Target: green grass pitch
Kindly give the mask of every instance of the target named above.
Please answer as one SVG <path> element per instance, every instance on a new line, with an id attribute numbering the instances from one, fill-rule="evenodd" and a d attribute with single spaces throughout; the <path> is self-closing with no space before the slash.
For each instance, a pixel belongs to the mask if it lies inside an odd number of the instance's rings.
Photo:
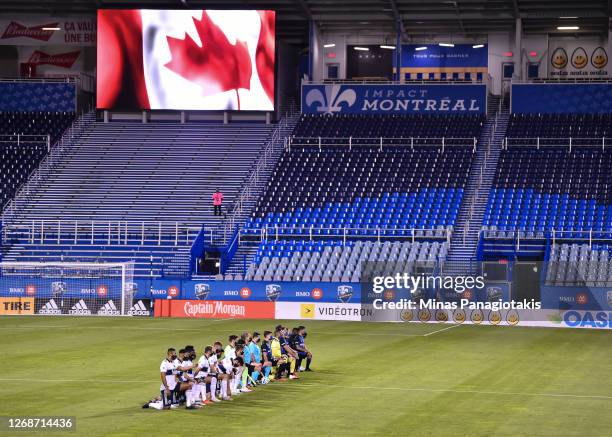
<path id="1" fill-rule="evenodd" d="M 0 415 L 74 415 L 77 419 L 77 434 L 91 437 L 101 435 L 195 435 L 199 432 L 227 436 L 321 435 L 518 436 L 610 436 L 612 428 L 612 361 L 610 333 L 602 331 L 508 327 L 458 326 L 431 324 L 373 324 L 342 322 L 305 322 L 309 331 L 307 342 L 314 353 L 313 373 L 303 374 L 301 379 L 257 388 L 255 392 L 239 395 L 232 401 L 193 410 L 157 411 L 140 409 L 144 402 L 159 392 L 159 365 L 168 346 L 196 345 L 197 351 L 216 340 L 226 340 L 229 334 L 272 328 L 274 321 L 197 320 L 132 318 L 4 317 L 0 319 L 4 367 L 0 375 Z M 286 321 L 287 326 L 297 325 L 297 321 Z"/>

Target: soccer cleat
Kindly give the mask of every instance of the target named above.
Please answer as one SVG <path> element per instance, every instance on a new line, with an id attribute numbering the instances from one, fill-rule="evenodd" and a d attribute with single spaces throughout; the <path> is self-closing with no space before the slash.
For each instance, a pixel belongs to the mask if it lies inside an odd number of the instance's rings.
<path id="1" fill-rule="evenodd" d="M 312 369 L 308 368 L 306 368 L 305 371 L 308 372 L 312 372 Z"/>
<path id="2" fill-rule="evenodd" d="M 262 385 L 264 385 L 268 384 L 269 381 L 268 378 L 264 377 L 261 382 Z"/>
<path id="3" fill-rule="evenodd" d="M 170 409 L 178 409 L 178 405 L 176 404 L 172 404 L 170 407 Z"/>
<path id="4" fill-rule="evenodd" d="M 246 387 L 244 388 L 242 388 L 241 391 L 242 393 L 246 393 L 254 391 Z"/>
<path id="5" fill-rule="evenodd" d="M 221 399 L 224 401 L 231 401 L 234 399 L 230 398 L 232 397 L 226 396 Z"/>
<path id="6" fill-rule="evenodd" d="M 299 377 L 297 375 L 293 374 L 292 373 L 289 377 L 289 379 L 299 379 Z"/>
<path id="7" fill-rule="evenodd" d="M 301 372 L 306 371 L 306 368 L 304 367 L 300 367 L 299 370 Z"/>
<path id="8" fill-rule="evenodd" d="M 214 398 L 210 400 L 214 403 L 222 402 L 221 401 L 223 400 L 216 398 Z"/>

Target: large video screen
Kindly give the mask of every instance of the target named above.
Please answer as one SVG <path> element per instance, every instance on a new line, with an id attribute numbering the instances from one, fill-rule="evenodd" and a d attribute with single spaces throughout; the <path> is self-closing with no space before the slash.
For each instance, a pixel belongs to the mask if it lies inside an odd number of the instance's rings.
<path id="1" fill-rule="evenodd" d="M 133 110 L 145 109 L 270 111 L 274 109 L 275 56 L 275 12 L 265 10 L 98 10 L 97 70 L 97 105 L 98 109 Z"/>

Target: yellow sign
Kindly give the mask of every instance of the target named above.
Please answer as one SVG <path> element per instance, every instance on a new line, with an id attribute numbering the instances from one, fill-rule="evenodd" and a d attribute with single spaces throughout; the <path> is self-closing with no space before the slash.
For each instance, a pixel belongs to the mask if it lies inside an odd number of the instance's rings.
<path id="1" fill-rule="evenodd" d="M 300 312 L 300 316 L 302 319 L 307 318 L 311 318 L 311 319 L 315 317 L 315 304 L 301 304 Z"/>
<path id="2" fill-rule="evenodd" d="M 4 297 L 0 299 L 0 315 L 15 315 L 30 314 L 34 314 L 34 297 L 16 297 L 12 298 Z"/>

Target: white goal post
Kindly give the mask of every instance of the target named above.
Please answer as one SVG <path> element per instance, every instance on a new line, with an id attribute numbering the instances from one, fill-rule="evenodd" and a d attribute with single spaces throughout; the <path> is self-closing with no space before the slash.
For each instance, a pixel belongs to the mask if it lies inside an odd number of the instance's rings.
<path id="1" fill-rule="evenodd" d="M 0 262 L 0 296 L 6 298 L 20 298 L 32 305 L 34 314 L 53 315 L 57 314 L 76 315 L 103 315 L 107 316 L 132 315 L 132 308 L 134 293 L 134 262 L 110 263 L 51 262 Z"/>

